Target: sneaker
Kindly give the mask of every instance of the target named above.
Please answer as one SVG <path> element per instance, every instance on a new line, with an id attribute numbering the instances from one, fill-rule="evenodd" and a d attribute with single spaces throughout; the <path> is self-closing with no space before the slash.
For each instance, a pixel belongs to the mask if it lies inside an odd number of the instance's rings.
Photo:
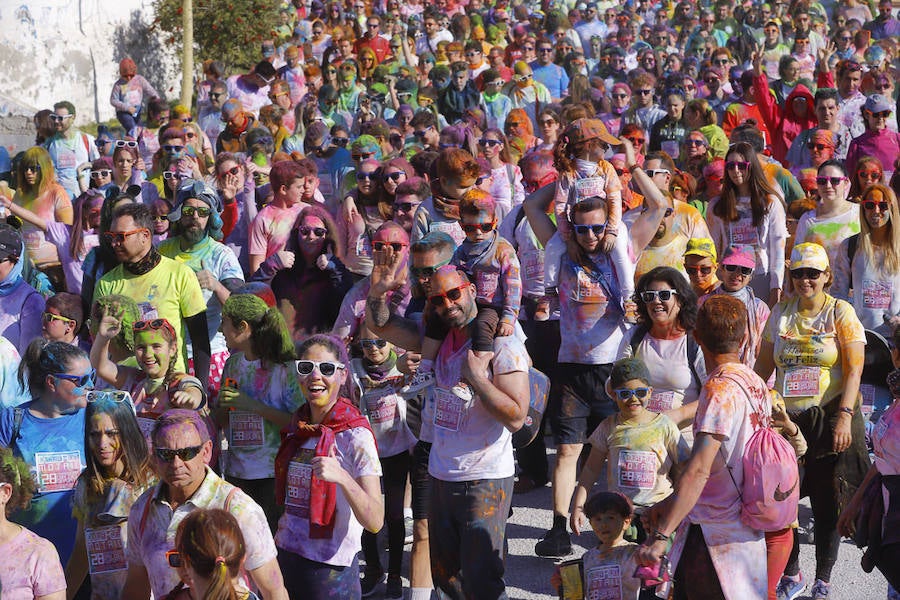
<path id="1" fill-rule="evenodd" d="M 368 570 L 367 568 L 361 580 L 361 597 L 367 597 L 372 596 L 378 586 L 384 579 L 384 572 L 381 570 Z"/>
<path id="2" fill-rule="evenodd" d="M 788 576 L 783 576 L 777 586 L 776 590 L 777 600 L 793 600 L 803 593 L 807 585 L 800 574 L 798 580 Z"/>
<path id="3" fill-rule="evenodd" d="M 825 582 L 821 580 L 817 579 L 814 584 L 811 591 L 811 596 L 813 600 L 827 600 L 829 595 L 831 586 L 830 583 Z"/>
<path id="4" fill-rule="evenodd" d="M 408 516 L 404 518 L 405 536 L 404 541 L 404 545 L 409 545 L 413 543 L 414 539 L 414 519 Z"/>
<path id="5" fill-rule="evenodd" d="M 549 321 L 551 309 L 550 308 L 551 301 L 550 297 L 545 295 L 541 297 L 537 300 L 533 317 L 535 321 Z"/>
<path id="6" fill-rule="evenodd" d="M 435 378 L 433 371 L 418 371 L 410 381 L 399 390 L 400 393 L 405 395 L 408 394 L 412 395 L 434 384 Z"/>
<path id="7" fill-rule="evenodd" d="M 392 598 L 394 599 L 403 597 L 403 586 L 401 576 L 389 576 L 387 580 L 385 595 L 384 598 Z"/>
<path id="8" fill-rule="evenodd" d="M 572 551 L 570 536 L 566 530 L 549 529 L 543 539 L 538 542 L 535 547 L 535 553 L 537 556 L 551 558 L 561 558 L 569 555 Z"/>

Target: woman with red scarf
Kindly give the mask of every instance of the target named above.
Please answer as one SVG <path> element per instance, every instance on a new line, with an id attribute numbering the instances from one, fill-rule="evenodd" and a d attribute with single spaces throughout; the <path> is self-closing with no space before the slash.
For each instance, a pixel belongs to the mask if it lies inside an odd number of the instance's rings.
<path id="1" fill-rule="evenodd" d="M 361 595 L 358 559 L 362 530 L 378 532 L 383 525 L 384 511 L 380 481 L 381 469 L 374 436 L 365 418 L 348 399 L 338 396 L 348 377 L 346 353 L 341 343 L 330 335 L 314 335 L 298 346 L 296 368 L 299 385 L 306 402 L 294 415 L 289 426 L 282 433 L 282 443 L 275 461 L 276 501 L 284 505 L 285 513 L 280 519 L 275 539 L 279 551 L 278 559 L 290 597 L 359 599 Z"/>

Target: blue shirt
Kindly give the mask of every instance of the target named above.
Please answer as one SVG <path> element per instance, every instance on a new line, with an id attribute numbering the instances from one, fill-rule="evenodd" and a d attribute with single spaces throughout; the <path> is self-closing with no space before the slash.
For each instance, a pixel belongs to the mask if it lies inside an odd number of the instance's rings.
<path id="1" fill-rule="evenodd" d="M 568 96 L 569 77 L 562 67 L 553 63 L 543 66 L 536 61 L 530 64 L 532 69 L 534 79 L 547 87 L 552 98 L 562 98 Z"/>

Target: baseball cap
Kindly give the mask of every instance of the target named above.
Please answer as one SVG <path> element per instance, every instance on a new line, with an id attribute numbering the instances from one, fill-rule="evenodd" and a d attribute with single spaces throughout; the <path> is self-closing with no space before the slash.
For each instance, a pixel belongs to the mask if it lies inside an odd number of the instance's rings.
<path id="1" fill-rule="evenodd" d="M 684 256 L 694 255 L 709 258 L 714 262 L 717 260 L 717 252 L 713 240 L 709 238 L 692 238 L 688 240 Z"/>
<path id="2" fill-rule="evenodd" d="M 0 260 L 4 260 L 8 258 L 13 258 L 17 260 L 21 255 L 23 248 L 23 241 L 20 231 L 5 223 L 0 223 Z"/>
<path id="3" fill-rule="evenodd" d="M 754 249 L 750 246 L 729 246 L 725 251 L 724 255 L 721 261 L 721 265 L 735 265 L 750 268 L 755 268 L 756 264 Z"/>
<path id="4" fill-rule="evenodd" d="M 793 247 L 791 254 L 790 265 L 790 270 L 805 268 L 810 268 L 822 271 L 828 270 L 829 265 L 829 261 L 827 253 L 821 245 L 813 243 L 802 243 Z"/>
<path id="5" fill-rule="evenodd" d="M 580 118 L 571 123 L 566 129 L 563 135 L 567 140 L 568 144 L 575 144 L 587 141 L 593 139 L 598 139 L 610 145 L 617 146 L 622 144 L 620 139 L 610 134 L 605 124 L 599 119 Z"/>
<path id="6" fill-rule="evenodd" d="M 874 113 L 886 111 L 893 111 L 892 105 L 888 98 L 881 94 L 873 94 L 868 97 L 864 105 L 864 109 Z"/>
<path id="7" fill-rule="evenodd" d="M 633 380 L 639 380 L 648 383 L 650 382 L 650 376 L 649 371 L 645 363 L 639 358 L 632 357 L 621 359 L 615 362 L 612 367 L 609 379 L 609 384 L 610 388 L 615 389 L 627 382 Z"/>

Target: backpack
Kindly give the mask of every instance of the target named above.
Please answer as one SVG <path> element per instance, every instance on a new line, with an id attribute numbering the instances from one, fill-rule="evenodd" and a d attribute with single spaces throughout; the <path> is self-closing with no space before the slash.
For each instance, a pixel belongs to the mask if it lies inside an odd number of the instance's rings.
<path id="1" fill-rule="evenodd" d="M 764 414 L 762 408 L 753 406 L 749 393 L 738 381 L 728 377 L 743 390 L 751 407 L 759 419 L 760 425 L 751 435 L 744 448 L 742 457 L 743 471 L 743 484 L 738 487 L 730 467 L 726 466 L 742 501 L 741 520 L 746 526 L 766 532 L 779 531 L 788 527 L 797 519 L 800 493 L 800 479 L 797 457 L 790 443 L 771 426 L 771 417 Z"/>
<path id="2" fill-rule="evenodd" d="M 550 380 L 544 373 L 531 366 L 528 371 L 530 396 L 528 410 L 523 426 L 512 435 L 512 444 L 515 449 L 523 448 L 531 443 L 541 432 L 541 427 L 550 391 Z"/>

